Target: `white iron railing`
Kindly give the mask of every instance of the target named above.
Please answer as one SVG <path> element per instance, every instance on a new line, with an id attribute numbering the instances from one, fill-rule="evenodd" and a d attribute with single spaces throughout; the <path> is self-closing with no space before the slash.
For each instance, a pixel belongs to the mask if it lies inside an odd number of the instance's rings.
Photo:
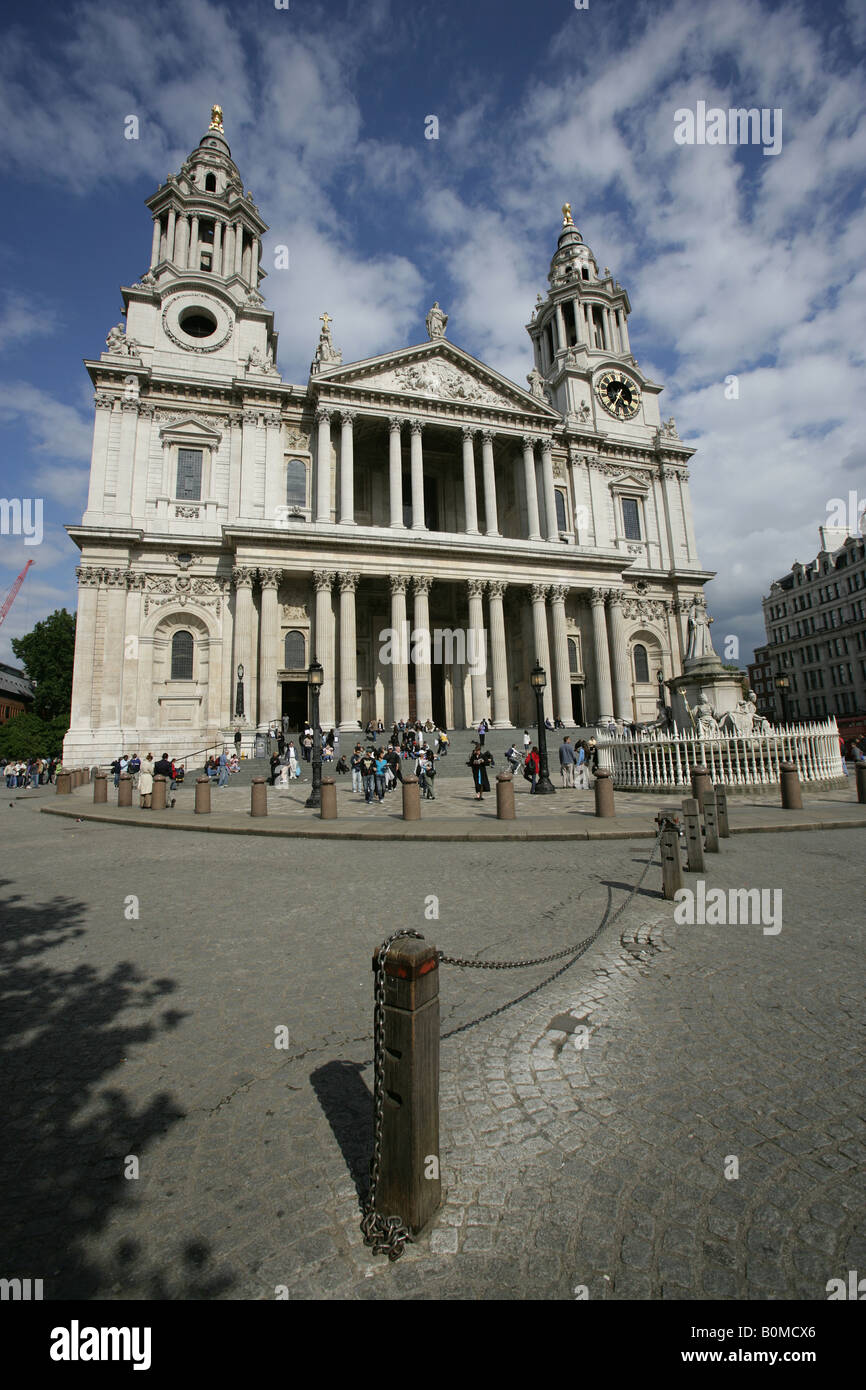
<path id="1" fill-rule="evenodd" d="M 598 737 L 599 766 L 609 769 L 615 788 L 642 791 L 677 790 L 691 785 L 691 770 L 696 766 L 706 766 L 714 783 L 747 790 L 780 783 L 780 763 L 792 762 L 802 783 L 832 785 L 846 778 L 835 717 L 824 722 L 781 726 L 769 734 L 740 735 L 726 734 L 706 735 L 674 729 L 673 733 L 654 729 L 635 736 L 628 734 Z"/>

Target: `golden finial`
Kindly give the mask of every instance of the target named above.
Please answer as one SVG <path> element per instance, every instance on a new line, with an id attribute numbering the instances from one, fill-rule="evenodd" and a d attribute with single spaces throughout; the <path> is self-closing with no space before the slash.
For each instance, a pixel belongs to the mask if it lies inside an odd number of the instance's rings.
<path id="1" fill-rule="evenodd" d="M 215 130 L 223 133 L 222 107 L 217 104 L 212 105 L 211 119 L 209 129 Z"/>
<path id="2" fill-rule="evenodd" d="M 323 322 L 324 328 L 323 330 L 326 334 L 329 330 L 329 324 L 333 321 L 330 315 L 326 312 L 319 316 L 321 321 Z"/>
<path id="3" fill-rule="evenodd" d="M 562 206 L 563 220 L 563 227 L 574 225 L 572 217 L 571 204 L 567 203 Z"/>

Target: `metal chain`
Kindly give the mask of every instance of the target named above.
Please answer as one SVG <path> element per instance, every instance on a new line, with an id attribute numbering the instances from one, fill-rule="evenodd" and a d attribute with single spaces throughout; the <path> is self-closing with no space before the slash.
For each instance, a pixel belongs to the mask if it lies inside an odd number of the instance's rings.
<path id="1" fill-rule="evenodd" d="M 375 1209 L 380 1170 L 384 1103 L 385 994 L 385 962 L 391 946 L 397 938 L 408 937 L 424 940 L 422 934 L 412 929 L 401 929 L 392 934 L 379 948 L 374 989 L 374 1131 L 373 1154 L 370 1166 L 370 1180 L 367 1199 L 363 1207 L 361 1226 L 365 1244 L 371 1246 L 374 1254 L 387 1254 L 392 1263 L 401 1257 L 406 1243 L 412 1243 L 412 1236 L 398 1215 L 384 1216 Z"/>
<path id="2" fill-rule="evenodd" d="M 476 960 L 449 956 L 443 952 L 437 953 L 440 962 L 463 968 L 488 969 L 502 970 L 507 969 L 518 969 L 541 965 L 581 953 L 596 940 L 605 927 L 613 924 L 625 910 L 641 887 L 653 863 L 661 840 L 662 828 L 660 828 L 655 840 L 651 854 L 639 880 L 630 891 L 628 896 L 608 921 L 606 913 L 596 931 L 580 942 L 558 951 L 544 956 L 527 960 L 503 961 Z"/>

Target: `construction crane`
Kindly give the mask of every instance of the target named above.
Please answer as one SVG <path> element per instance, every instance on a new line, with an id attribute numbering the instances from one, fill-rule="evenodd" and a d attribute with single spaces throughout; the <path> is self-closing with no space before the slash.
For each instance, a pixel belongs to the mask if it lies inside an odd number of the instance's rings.
<path id="1" fill-rule="evenodd" d="M 3 623 L 22 585 L 30 566 L 35 562 L 31 558 L 27 563 L 14 582 L 7 595 L 0 611 L 0 626 Z"/>

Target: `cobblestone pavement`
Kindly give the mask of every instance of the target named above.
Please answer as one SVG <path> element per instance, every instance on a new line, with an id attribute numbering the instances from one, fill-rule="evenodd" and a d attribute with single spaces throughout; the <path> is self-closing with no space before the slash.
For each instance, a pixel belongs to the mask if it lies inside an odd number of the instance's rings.
<path id="1" fill-rule="evenodd" d="M 551 980 L 555 966 L 516 973 L 442 969 L 442 1171 L 447 1200 L 431 1226 L 395 1265 L 372 1255 L 359 1236 L 357 1203 L 370 1151 L 371 948 L 397 927 L 413 926 L 450 953 L 498 958 L 544 953 L 586 936 L 640 875 L 648 843 L 394 845 L 147 834 L 38 815 L 51 790 L 5 803 L 3 1058 L 6 1105 L 0 1234 L 3 1274 L 45 1278 L 45 1297 L 272 1299 L 280 1285 L 294 1298 L 573 1299 L 582 1285 L 592 1298 L 826 1298 L 826 1281 L 866 1267 L 862 1042 L 863 933 L 859 830 L 737 837 L 711 863 L 710 886 L 783 888 L 783 930 L 770 936 L 759 925 L 675 926 L 654 865 L 642 893 L 585 956 Z M 427 895 L 438 894 L 439 920 L 424 919 Z M 278 1027 L 288 1028 L 288 1050 L 273 1046 Z"/>

